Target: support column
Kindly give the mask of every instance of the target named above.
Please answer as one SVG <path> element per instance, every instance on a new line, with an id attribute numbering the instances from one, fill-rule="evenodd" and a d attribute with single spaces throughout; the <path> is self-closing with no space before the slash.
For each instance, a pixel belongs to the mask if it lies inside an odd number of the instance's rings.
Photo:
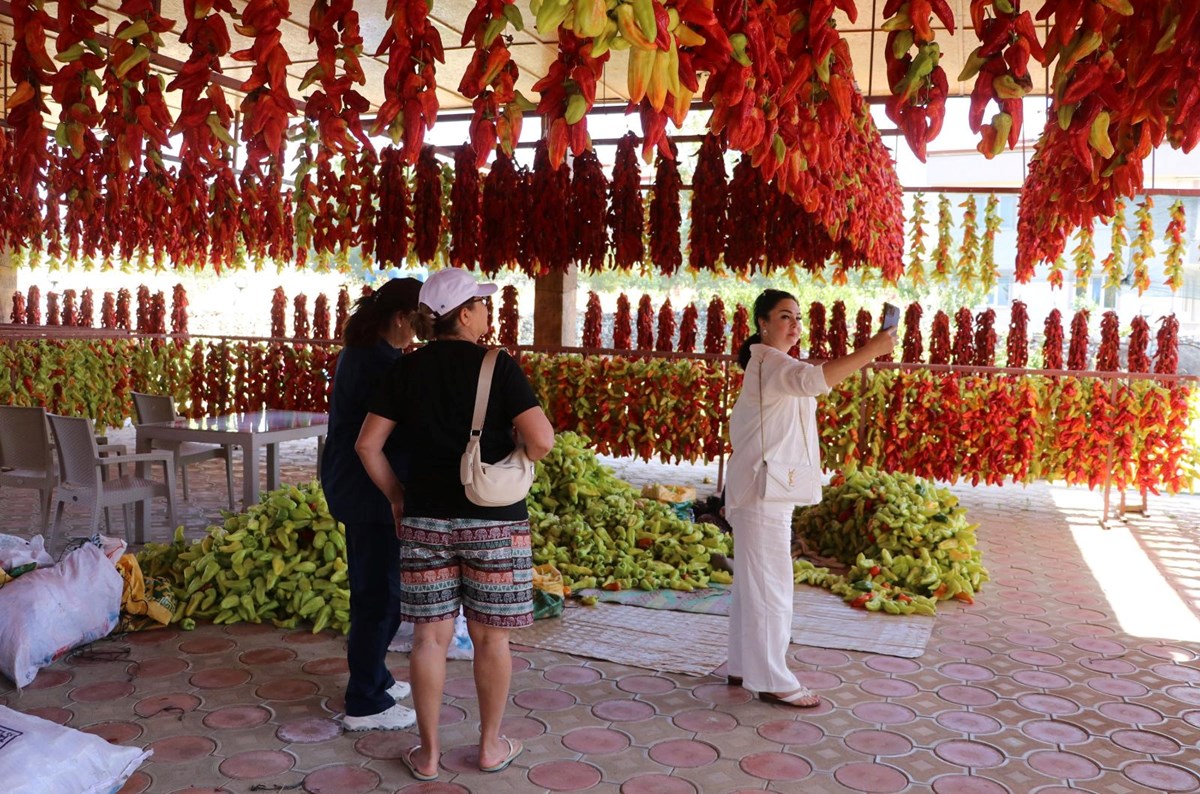
<path id="1" fill-rule="evenodd" d="M 535 279 L 534 346 L 574 346 L 578 345 L 576 299 L 578 283 L 578 267 L 572 264 L 566 273 L 557 272 Z"/>
<path id="2" fill-rule="evenodd" d="M 12 260 L 11 251 L 5 246 L 0 245 L 0 323 L 10 323 L 12 308 L 12 295 L 17 289 L 17 278 L 16 267 Z"/>

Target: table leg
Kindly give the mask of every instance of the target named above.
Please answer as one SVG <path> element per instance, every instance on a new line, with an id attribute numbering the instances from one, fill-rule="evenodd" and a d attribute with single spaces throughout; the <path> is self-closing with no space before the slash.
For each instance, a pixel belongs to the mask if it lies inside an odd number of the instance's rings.
<path id="1" fill-rule="evenodd" d="M 135 506 L 134 519 L 135 537 L 138 542 L 143 542 L 144 534 L 150 519 L 150 509 L 148 500 L 139 500 Z M 139 454 L 151 451 L 152 445 L 151 441 L 138 436 L 135 445 L 135 452 Z M 135 465 L 135 475 L 139 477 L 146 477 L 147 464 L 140 462 Z"/>
<path id="2" fill-rule="evenodd" d="M 266 468 L 267 484 L 268 490 L 275 490 L 279 488 L 281 484 L 279 453 L 279 442 L 267 444 Z"/>
<path id="3" fill-rule="evenodd" d="M 243 511 L 247 511 L 253 505 L 257 503 L 258 499 L 258 444 L 253 440 L 243 447 Z"/>

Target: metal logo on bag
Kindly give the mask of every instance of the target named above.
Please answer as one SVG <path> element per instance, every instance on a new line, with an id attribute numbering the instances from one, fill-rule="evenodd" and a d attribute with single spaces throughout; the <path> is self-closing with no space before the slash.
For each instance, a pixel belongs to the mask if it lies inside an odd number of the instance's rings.
<path id="1" fill-rule="evenodd" d="M 788 487 L 791 488 L 795 486 L 796 473 L 796 469 L 788 469 L 787 473 L 787 477 Z"/>

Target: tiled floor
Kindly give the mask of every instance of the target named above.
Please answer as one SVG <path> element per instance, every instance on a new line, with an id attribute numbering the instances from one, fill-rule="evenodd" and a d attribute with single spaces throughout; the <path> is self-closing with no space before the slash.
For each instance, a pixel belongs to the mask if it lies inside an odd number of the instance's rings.
<path id="1" fill-rule="evenodd" d="M 820 708 L 803 712 L 762 703 L 717 677 L 692 678 L 519 647 L 505 733 L 525 741 L 526 751 L 503 773 L 489 776 L 476 771 L 477 709 L 469 662 L 451 662 L 441 722 L 445 747 L 439 783 L 417 784 L 397 759 L 417 739 L 411 732 L 348 734 L 337 723 L 346 671 L 343 637 L 251 625 L 152 631 L 98 643 L 85 656 L 55 662 L 21 693 L 0 683 L 0 702 L 127 744 L 153 746 L 154 755 L 129 782 L 124 792 L 296 790 L 345 794 L 370 791 L 708 793 L 743 791 L 812 792 L 1127 792 L 1200 791 L 1200 501 L 1196 497 L 1150 498 L 1150 515 L 1100 529 L 1098 493 L 1039 485 L 1026 488 L 954 488 L 976 522 L 992 580 L 975 605 L 944 604 L 925 655 L 913 660 L 793 645 L 791 660 L 803 681 L 826 697 Z M 198 470 L 184 518 L 197 536 L 223 499 L 221 463 Z M 0 532 L 27 534 L 33 501 L 23 492 L 1 491 Z M 701 483 L 713 470 L 620 465 L 627 479 Z M 313 465 L 311 444 L 288 446 L 284 476 L 309 477 Z M 407 675 L 407 656 L 393 653 L 389 665 L 402 680 Z"/>

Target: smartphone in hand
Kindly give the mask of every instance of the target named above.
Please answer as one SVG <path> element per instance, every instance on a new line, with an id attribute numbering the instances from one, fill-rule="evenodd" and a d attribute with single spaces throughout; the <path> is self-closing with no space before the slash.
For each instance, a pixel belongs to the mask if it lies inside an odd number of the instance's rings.
<path id="1" fill-rule="evenodd" d="M 881 330 L 885 331 L 894 329 L 898 327 L 900 316 L 900 311 L 898 307 L 889 303 L 885 303 L 883 308 Z"/>

